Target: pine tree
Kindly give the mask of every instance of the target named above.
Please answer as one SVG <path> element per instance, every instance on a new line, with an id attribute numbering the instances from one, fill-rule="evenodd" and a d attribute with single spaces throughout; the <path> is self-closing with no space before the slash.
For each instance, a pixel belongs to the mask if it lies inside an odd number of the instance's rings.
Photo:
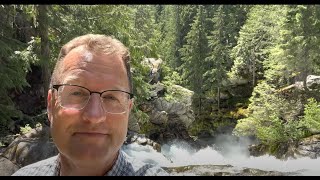
<path id="1" fill-rule="evenodd" d="M 197 14 L 194 19 L 194 21 L 191 25 L 191 29 L 186 37 L 187 43 L 179 50 L 181 54 L 183 63 L 181 67 L 185 70 L 182 75 L 186 86 L 195 92 L 195 96 L 198 98 L 199 114 L 200 114 L 202 104 L 201 103 L 201 98 L 203 98 L 203 92 L 204 94 L 203 88 L 204 82 L 203 75 L 205 72 L 205 59 L 208 53 L 207 36 L 207 30 L 205 29 L 206 13 L 204 7 L 201 5 L 199 5 Z"/>

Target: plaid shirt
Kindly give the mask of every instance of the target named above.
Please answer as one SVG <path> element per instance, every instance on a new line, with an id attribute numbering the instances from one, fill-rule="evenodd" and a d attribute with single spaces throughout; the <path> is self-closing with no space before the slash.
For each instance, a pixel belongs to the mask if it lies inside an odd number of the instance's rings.
<path id="1" fill-rule="evenodd" d="M 113 166 L 111 170 L 104 175 L 107 176 L 165 176 L 170 175 L 161 168 L 157 166 L 136 161 L 135 160 L 130 162 L 126 154 L 121 150 L 115 164 Z M 13 176 L 59 176 L 60 163 L 59 162 L 59 155 L 58 155 L 23 167 L 11 175 Z"/>

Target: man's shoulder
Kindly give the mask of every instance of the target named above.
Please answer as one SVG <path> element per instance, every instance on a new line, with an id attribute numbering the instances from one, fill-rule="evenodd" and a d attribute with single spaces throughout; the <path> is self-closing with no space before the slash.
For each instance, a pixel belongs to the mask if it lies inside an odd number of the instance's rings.
<path id="1" fill-rule="evenodd" d="M 146 163 L 140 162 L 140 164 L 138 163 L 135 164 L 136 168 L 135 169 L 135 174 L 138 176 L 167 176 L 169 175 L 164 169 L 157 165 Z"/>
<path id="2" fill-rule="evenodd" d="M 133 169 L 135 175 L 138 176 L 168 176 L 169 174 L 162 168 L 158 165 L 144 162 L 136 159 L 134 158 L 132 158 L 125 154 L 127 160 L 131 165 Z"/>
<path id="3" fill-rule="evenodd" d="M 58 155 L 51 157 L 37 162 L 32 164 L 30 164 L 21 168 L 13 174 L 11 175 L 14 176 L 51 176 L 55 174 L 55 171 L 57 167 L 57 161 Z"/>

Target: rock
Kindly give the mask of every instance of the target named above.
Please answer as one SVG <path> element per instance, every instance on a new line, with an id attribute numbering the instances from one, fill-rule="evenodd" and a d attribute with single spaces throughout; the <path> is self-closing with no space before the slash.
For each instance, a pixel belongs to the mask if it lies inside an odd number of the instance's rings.
<path id="1" fill-rule="evenodd" d="M 155 123 L 153 124 L 161 125 L 167 123 L 168 119 L 168 113 L 165 111 L 161 111 L 153 110 L 150 117 L 150 122 Z"/>
<path id="2" fill-rule="evenodd" d="M 54 142 L 42 141 L 36 138 L 28 138 L 26 139 L 21 139 L 17 141 L 15 141 L 7 148 L 3 154 L 6 158 L 7 158 L 12 162 L 22 167 L 35 162 L 51 157 L 58 154 L 58 151 L 53 143 Z"/>
<path id="3" fill-rule="evenodd" d="M 173 176 L 295 176 L 300 174 L 297 172 L 288 172 L 268 171 L 251 168 L 244 168 L 234 167 L 230 165 L 189 165 L 191 166 L 170 167 L 162 167 Z"/>
<path id="4" fill-rule="evenodd" d="M 14 163 L 22 167 L 35 162 L 48 158 L 57 154 L 58 154 L 58 150 L 57 149 L 53 143 L 49 138 L 50 136 L 50 131 L 49 127 L 43 126 L 42 126 L 35 129 L 33 129 L 28 133 L 24 135 L 17 137 L 5 150 L 2 155 Z"/>
<path id="5" fill-rule="evenodd" d="M 313 159 L 320 157 L 320 134 L 316 135 L 315 135 L 302 139 L 298 144 L 298 146 L 295 151 L 295 157 L 309 157 Z"/>
<path id="6" fill-rule="evenodd" d="M 139 126 L 137 118 L 134 113 L 130 113 L 128 125 L 128 129 L 129 131 L 140 132 L 140 126 Z"/>
<path id="7" fill-rule="evenodd" d="M 306 81 L 307 88 L 312 91 L 314 90 L 316 91 L 320 91 L 320 76 L 312 75 L 308 75 Z"/>
<path id="8" fill-rule="evenodd" d="M 19 169 L 20 169 L 20 167 L 16 165 L 9 160 L 7 158 L 3 157 L 0 156 L 0 176 L 9 176 L 11 175 Z"/>
<path id="9" fill-rule="evenodd" d="M 4 137 L 0 138 L 0 142 L 5 146 L 7 146 L 12 143 L 15 139 L 16 138 L 20 136 L 19 134 L 15 135 L 8 135 Z"/>
<path id="10" fill-rule="evenodd" d="M 136 140 L 137 143 L 141 145 L 146 145 L 148 141 L 147 142 L 147 138 L 143 135 L 139 135 L 137 139 Z"/>
<path id="11" fill-rule="evenodd" d="M 161 152 L 161 145 L 155 142 L 153 142 L 152 146 L 154 150 L 158 151 L 156 152 Z"/>
<path id="12" fill-rule="evenodd" d="M 143 134 L 139 134 L 135 132 L 129 131 L 128 132 L 127 137 L 125 142 L 123 143 L 126 145 L 133 143 L 137 143 L 137 144 L 145 146 L 148 145 L 152 147 L 158 152 L 161 152 L 161 145 L 158 143 L 148 138 Z"/>
<path id="13" fill-rule="evenodd" d="M 32 129 L 28 134 L 22 135 L 18 137 L 3 151 L 1 155 L 5 160 L 0 161 L 0 167 L 3 167 L 0 172 L 3 174 L 12 174 L 21 167 L 22 167 L 53 156 L 58 154 L 58 151 L 54 144 L 50 139 L 50 131 L 49 127 L 44 126 L 42 127 L 37 127 L 36 129 Z"/>
<path id="14" fill-rule="evenodd" d="M 150 91 L 151 95 L 150 93 L 151 98 L 163 97 L 165 93 L 165 88 L 163 84 L 158 82 L 156 84 L 152 84 L 151 87 L 151 93 Z"/>
<path id="15" fill-rule="evenodd" d="M 159 58 L 160 59 L 150 58 L 146 58 L 142 61 L 142 65 L 148 66 L 150 68 L 149 79 L 150 77 L 149 83 L 152 84 L 156 83 L 160 81 L 160 75 L 161 65 L 163 61 Z"/>

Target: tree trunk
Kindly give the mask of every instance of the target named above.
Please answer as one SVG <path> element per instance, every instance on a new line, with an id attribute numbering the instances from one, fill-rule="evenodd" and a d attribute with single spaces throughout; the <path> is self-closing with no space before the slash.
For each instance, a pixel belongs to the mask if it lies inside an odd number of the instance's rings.
<path id="1" fill-rule="evenodd" d="M 255 81 L 256 77 L 255 70 L 256 72 L 256 68 L 255 65 L 256 67 L 256 62 L 254 56 L 255 55 L 251 55 L 253 56 L 252 60 L 253 64 L 252 73 L 252 86 L 254 89 L 256 82 Z"/>
<path id="2" fill-rule="evenodd" d="M 220 87 L 218 87 L 218 92 L 217 94 L 218 98 L 217 96 L 217 101 L 218 105 L 217 103 L 218 109 L 219 114 L 220 112 Z"/>
<path id="3" fill-rule="evenodd" d="M 198 116 L 200 116 L 202 107 L 201 97 L 200 95 L 199 102 L 199 112 Z"/>
<path id="4" fill-rule="evenodd" d="M 42 71 L 42 77 L 43 85 L 44 97 L 45 107 L 46 105 L 47 93 L 48 93 L 50 78 L 50 71 L 49 67 L 50 61 L 49 52 L 50 54 L 48 35 L 48 19 L 47 15 L 48 9 L 48 5 L 38 5 L 38 22 L 39 24 L 38 29 L 38 33 L 41 39 L 41 44 L 40 59 Z"/>

